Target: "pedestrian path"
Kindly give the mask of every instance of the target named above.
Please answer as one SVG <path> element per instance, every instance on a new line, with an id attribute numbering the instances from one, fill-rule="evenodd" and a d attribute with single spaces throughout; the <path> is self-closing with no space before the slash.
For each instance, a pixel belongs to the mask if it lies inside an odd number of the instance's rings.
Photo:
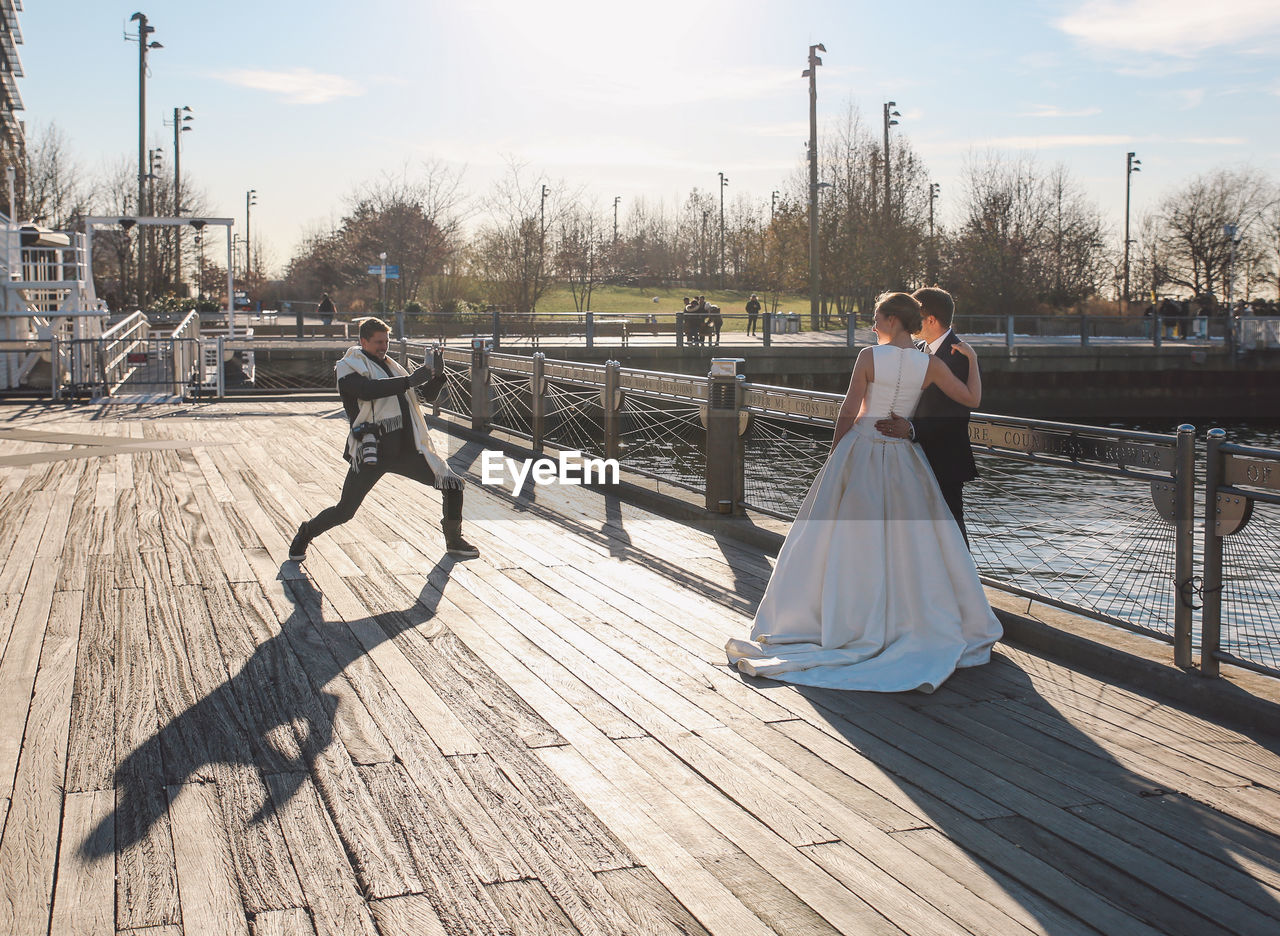
<path id="1" fill-rule="evenodd" d="M 1249 735 L 1005 644 L 988 667 L 960 672 L 935 695 L 878 696 L 803 689 L 742 677 L 724 663 L 724 639 L 745 633 L 772 566 L 760 552 L 580 487 L 538 487 L 520 498 L 472 484 L 467 493 L 465 530 L 483 557 L 456 563 L 443 554 L 438 493 L 392 477 L 381 482 L 354 521 L 316 540 L 301 568 L 284 557 L 297 522 L 337 499 L 345 421 L 337 403 L 295 402 L 0 409 L 0 933 L 293 934 L 1023 934 L 1274 934 L 1280 926 L 1280 762 L 1275 739 Z M 481 446 L 452 444 L 452 464 L 478 475 Z"/>

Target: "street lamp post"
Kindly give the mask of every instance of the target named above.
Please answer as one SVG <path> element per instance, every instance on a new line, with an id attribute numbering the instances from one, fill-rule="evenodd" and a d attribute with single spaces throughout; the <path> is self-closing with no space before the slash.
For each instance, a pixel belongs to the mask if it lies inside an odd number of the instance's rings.
<path id="1" fill-rule="evenodd" d="M 618 207 L 620 202 L 621 196 L 616 196 L 613 200 L 613 244 L 616 249 L 618 238 Z"/>
<path id="2" fill-rule="evenodd" d="M 146 144 L 146 84 L 147 54 L 150 49 L 158 49 L 163 47 L 161 43 L 148 41 L 148 36 L 155 32 L 155 28 L 149 25 L 147 15 L 137 11 L 129 20 L 138 23 L 138 33 L 136 39 L 139 45 L 139 124 L 138 147 L 138 205 L 139 215 L 145 212 L 147 180 Z M 146 264 L 145 237 L 139 236 L 139 306 L 145 305 L 146 297 Z M 126 39 L 133 41 L 135 37 L 125 35 Z"/>
<path id="3" fill-rule="evenodd" d="M 1130 209 L 1131 177 L 1134 172 L 1139 172 L 1141 163 L 1135 156 L 1135 152 L 1128 152 L 1126 158 L 1125 228 L 1124 237 L 1123 266 L 1123 291 L 1121 305 L 1121 313 L 1127 312 L 1130 295 Z"/>
<path id="4" fill-rule="evenodd" d="M 820 255 L 818 247 L 818 189 L 817 170 L 816 69 L 823 63 L 816 53 L 826 51 L 825 46 L 821 43 L 809 46 L 808 68 L 801 75 L 809 79 L 809 127 L 810 131 L 808 144 L 809 170 L 810 277 L 811 328 L 817 330 L 820 326 L 820 300 L 819 293 Z"/>
<path id="5" fill-rule="evenodd" d="M 774 220 L 777 198 L 779 193 L 776 189 L 771 192 L 771 211 L 770 215 L 771 225 Z"/>
<path id="6" fill-rule="evenodd" d="M 1226 280 L 1224 287 L 1229 316 L 1233 295 L 1234 268 L 1236 257 L 1237 248 L 1241 240 L 1238 225 L 1229 223 L 1224 225 L 1223 233 L 1230 245 L 1230 251 L 1227 269 Z"/>
<path id="7" fill-rule="evenodd" d="M 174 142 L 174 194 L 173 217 L 180 217 L 182 208 L 181 203 L 180 170 L 181 133 L 191 131 L 191 127 L 186 124 L 193 119 L 190 106 L 174 107 L 173 114 Z M 182 281 L 181 246 L 181 225 L 174 228 L 174 266 L 176 283 L 180 286 Z"/>
<path id="8" fill-rule="evenodd" d="M 929 230 L 930 252 L 930 264 L 929 277 L 931 284 L 936 278 L 937 251 L 935 237 L 934 206 L 935 202 L 940 196 L 940 183 L 932 182 L 929 186 Z"/>
<path id="9" fill-rule="evenodd" d="M 729 181 L 723 172 L 719 172 L 720 190 L 719 236 L 720 242 L 720 288 L 724 290 L 725 280 L 725 236 L 724 213 L 724 189 Z"/>
<path id="10" fill-rule="evenodd" d="M 901 116 L 899 112 L 895 110 L 896 102 L 890 101 L 883 105 L 884 163 L 883 167 L 884 175 L 884 192 L 885 206 L 884 211 L 886 223 L 890 218 L 891 205 L 890 194 L 890 152 L 889 131 L 890 127 L 898 125 L 898 121 L 892 118 Z"/>
<path id="11" fill-rule="evenodd" d="M 163 154 L 161 148 L 148 149 L 147 156 L 147 202 L 146 213 L 152 216 L 156 215 L 155 185 L 160 171 Z M 150 242 L 150 246 L 154 248 L 156 244 L 156 234 L 149 229 L 142 233 Z M 152 250 L 153 254 L 158 258 L 158 251 Z"/>
<path id="12" fill-rule="evenodd" d="M 244 271 L 245 278 L 246 296 L 249 288 L 248 281 L 252 265 L 251 218 L 251 207 L 257 204 L 256 197 L 256 189 L 251 189 L 246 192 L 246 212 L 245 241 L 246 259 Z"/>

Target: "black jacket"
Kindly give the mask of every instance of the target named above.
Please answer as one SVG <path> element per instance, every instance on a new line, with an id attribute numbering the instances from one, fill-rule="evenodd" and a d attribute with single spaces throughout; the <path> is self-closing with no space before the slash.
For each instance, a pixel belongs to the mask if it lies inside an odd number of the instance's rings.
<path id="1" fill-rule="evenodd" d="M 923 390 L 912 421 L 916 438 L 941 486 L 960 484 L 977 478 L 976 466 L 969 438 L 968 422 L 971 410 L 952 400 L 934 384 Z M 961 382 L 967 382 L 969 374 L 969 360 L 964 354 L 953 353 L 952 348 L 959 340 L 952 331 L 941 344 L 934 356 L 940 358 Z M 921 344 L 921 349 L 927 351 L 927 346 Z"/>
<path id="2" fill-rule="evenodd" d="M 359 400 L 372 400 L 398 395 L 402 418 L 402 428 L 381 437 L 379 441 L 379 459 L 389 459 L 413 450 L 408 393 L 411 389 L 408 376 L 392 376 L 389 367 L 382 361 L 366 353 L 366 357 L 389 376 L 382 378 L 369 378 L 357 373 L 348 374 L 338 381 L 338 388 L 348 420 L 353 425 L 358 416 Z M 447 381 L 443 372 L 432 376 L 429 381 L 421 386 L 422 394 L 428 402 L 435 401 Z"/>

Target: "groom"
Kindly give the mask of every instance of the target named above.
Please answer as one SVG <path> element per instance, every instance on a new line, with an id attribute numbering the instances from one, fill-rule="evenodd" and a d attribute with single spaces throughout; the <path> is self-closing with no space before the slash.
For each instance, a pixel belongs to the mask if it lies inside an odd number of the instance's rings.
<path id="1" fill-rule="evenodd" d="M 935 475 L 944 498 L 968 544 L 967 532 L 963 514 L 963 485 L 977 477 L 975 461 L 969 439 L 968 425 L 970 410 L 953 401 L 934 384 L 923 391 L 912 421 L 897 415 L 877 421 L 876 428 L 885 436 L 911 439 L 919 444 Z M 917 337 L 917 347 L 941 359 L 962 383 L 968 380 L 969 359 L 953 349 L 959 340 L 951 328 L 954 312 L 954 301 L 949 292 L 937 287 L 917 289 L 912 295 L 922 305 L 922 325 Z"/>

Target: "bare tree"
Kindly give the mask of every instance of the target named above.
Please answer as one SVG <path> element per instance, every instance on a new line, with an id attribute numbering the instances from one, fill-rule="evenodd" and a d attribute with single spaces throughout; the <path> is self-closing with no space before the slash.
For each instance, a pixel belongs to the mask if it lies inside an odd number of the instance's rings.
<path id="1" fill-rule="evenodd" d="M 549 184 L 542 175 L 528 182 L 525 167 L 513 161 L 509 163 L 507 175 L 496 183 L 485 203 L 489 220 L 480 230 L 473 246 L 474 267 L 492 301 L 516 313 L 531 313 L 548 286 L 548 231 L 558 223 L 566 205 L 574 200 L 564 190 L 563 183 Z"/>
<path id="2" fill-rule="evenodd" d="M 988 154 L 981 159 L 971 160 L 967 168 L 965 218 L 948 245 L 945 278 L 969 308 L 1004 315 L 1033 311 L 1039 302 L 1060 307 L 1078 302 L 1097 292 L 1106 277 L 1106 258 L 1100 214 L 1075 185 L 1064 166 L 1058 166 L 1045 175 L 1032 157 Z"/>
<path id="3" fill-rule="evenodd" d="M 1264 220 L 1277 203 L 1276 186 L 1261 172 L 1251 167 L 1237 170 L 1222 169 L 1197 177 L 1164 199 L 1158 213 L 1164 233 L 1161 244 L 1171 282 L 1189 288 L 1195 295 L 1224 293 L 1233 258 L 1237 268 L 1261 261 L 1272 236 Z M 1236 231 L 1240 241 L 1234 245 L 1228 232 L 1229 226 Z"/>
<path id="4" fill-rule="evenodd" d="M 85 173 L 69 154 L 66 135 L 55 122 L 30 135 L 26 148 L 21 175 L 25 183 L 19 198 L 19 211 L 24 217 L 16 220 L 27 219 L 56 230 L 72 230 L 81 227 L 84 217 L 91 214 L 92 192 Z"/>
<path id="5" fill-rule="evenodd" d="M 370 297 L 378 295 L 379 281 L 367 272 L 369 263 L 378 263 L 384 251 L 389 265 L 399 266 L 399 279 L 394 281 L 394 296 L 402 303 L 441 296 L 440 277 L 451 277 L 461 245 L 461 211 L 460 180 L 439 162 L 425 162 L 415 172 L 408 167 L 358 185 L 347 198 L 347 213 L 335 224 L 312 231 L 287 266 L 286 277 L 293 291 L 315 296 L 330 291 L 344 308 L 358 313 L 373 304 Z"/>
<path id="6" fill-rule="evenodd" d="M 555 253 L 555 271 L 569 286 L 576 311 L 581 313 L 590 310 L 592 294 L 600 280 L 603 267 L 602 261 L 607 249 L 601 238 L 602 223 L 594 205 L 572 207 L 565 211 L 558 226 Z"/>

